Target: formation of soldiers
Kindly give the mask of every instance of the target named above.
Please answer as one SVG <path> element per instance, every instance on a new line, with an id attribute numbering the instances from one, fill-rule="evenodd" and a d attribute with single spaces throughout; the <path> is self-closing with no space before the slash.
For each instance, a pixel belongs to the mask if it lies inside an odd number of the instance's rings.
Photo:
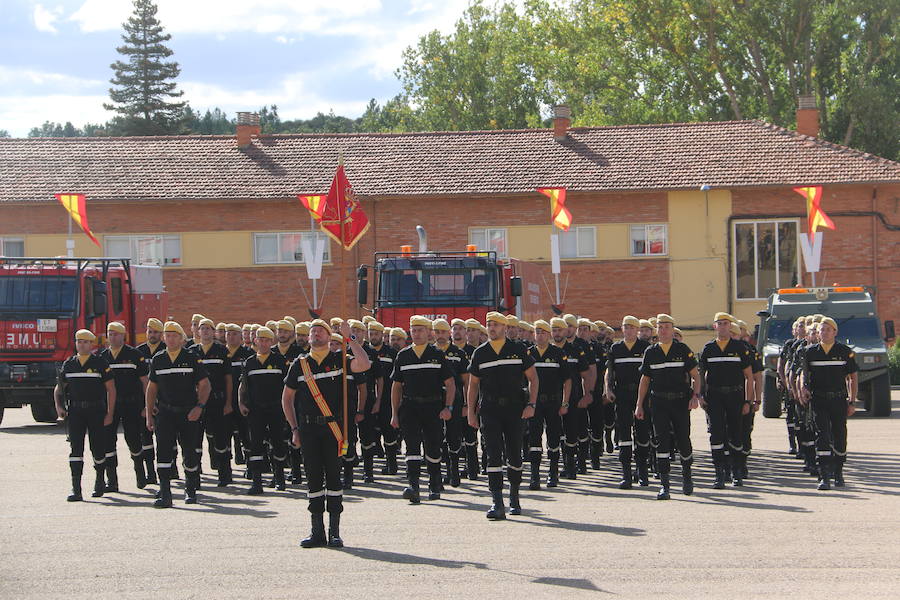
<path id="1" fill-rule="evenodd" d="M 411 318 L 408 330 L 386 327 L 373 318 L 299 322 L 289 316 L 263 324 L 217 323 L 197 313 L 192 320 L 190 338 L 176 321 L 148 320 L 145 342 L 135 348 L 125 344 L 125 326 L 110 322 L 102 349 L 90 330 L 76 332 L 76 354 L 63 364 L 55 392 L 58 415 L 68 421 L 72 491 L 68 501 L 81 501 L 84 441 L 87 434 L 95 471 L 94 497 L 118 491 L 116 440 L 121 422 L 139 489 L 158 484 L 154 507 L 172 507 L 172 480 L 181 478 L 177 463 L 180 448 L 186 504 L 198 502 L 204 437 L 219 487 L 234 485 L 232 464 L 245 465 L 249 496 L 264 494 L 264 474 L 271 473 L 269 485 L 279 491 L 307 479 L 311 532 L 301 546 L 343 546 L 340 531 L 343 491 L 353 487 L 360 464 L 365 483 L 375 483 L 375 459 L 383 459 L 382 475 L 396 476 L 402 441 L 407 485 L 402 495 L 410 504 L 439 499 L 445 485 L 455 487 L 486 474 L 492 499 L 488 520 L 521 514 L 520 488 L 526 461 L 529 466 L 528 489 L 553 488 L 599 467 L 602 454 L 618 452 L 622 489 L 648 486 L 652 472 L 660 481 L 657 499 L 670 499 L 670 464 L 678 455 L 684 495 L 693 494 L 690 410 L 703 407 L 706 412 L 716 488 L 740 487 L 747 476 L 754 416 L 762 400 L 762 362 L 744 323 L 724 312 L 713 315 L 714 338 L 697 355 L 685 344 L 672 316 L 662 314 L 646 320 L 626 315 L 620 326 L 621 340 L 607 323 L 566 315 L 532 323 L 491 311 L 483 324 L 476 320 Z M 856 364 L 850 348 L 835 341 L 838 326 L 827 316 L 799 318 L 778 362 L 778 379 L 786 401 L 791 447 L 819 479 L 818 489 L 844 485 L 842 467 L 846 454 L 846 419 L 856 398 Z M 330 513 L 327 534 L 323 514 Z"/>

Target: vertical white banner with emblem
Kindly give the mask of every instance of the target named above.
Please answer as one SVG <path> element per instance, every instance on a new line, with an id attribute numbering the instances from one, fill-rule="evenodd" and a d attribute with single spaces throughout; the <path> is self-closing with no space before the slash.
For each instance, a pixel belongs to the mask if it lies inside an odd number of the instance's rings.
<path id="1" fill-rule="evenodd" d="M 816 232 L 811 242 L 809 236 L 802 234 L 800 236 L 800 242 L 803 259 L 807 272 L 812 273 L 817 273 L 820 269 L 821 255 L 823 243 L 823 232 Z"/>
<path id="2" fill-rule="evenodd" d="M 302 238 L 301 245 L 308 276 L 312 280 L 317 280 L 321 278 L 322 267 L 324 260 L 325 246 L 326 240 L 321 236 L 315 236 L 315 238 Z"/>

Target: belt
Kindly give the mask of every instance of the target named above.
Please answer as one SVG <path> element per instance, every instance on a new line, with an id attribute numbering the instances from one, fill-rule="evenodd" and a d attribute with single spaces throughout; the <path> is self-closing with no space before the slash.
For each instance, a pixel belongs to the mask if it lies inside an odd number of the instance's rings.
<path id="1" fill-rule="evenodd" d="M 333 422 L 337 420 L 335 416 L 311 415 L 299 415 L 298 419 L 300 423 L 309 424 L 314 424 L 325 425 L 328 423 Z"/>
<path id="2" fill-rule="evenodd" d="M 847 398 L 847 391 L 816 391 L 811 393 L 813 397 L 836 398 L 840 398 L 844 399 Z"/>
<path id="3" fill-rule="evenodd" d="M 537 398 L 538 402 L 543 404 L 550 403 L 561 403 L 561 395 L 557 394 L 539 394 Z"/>
<path id="4" fill-rule="evenodd" d="M 441 396 L 404 396 L 404 400 L 416 403 L 424 404 L 438 402 L 442 402 Z"/>
<path id="5" fill-rule="evenodd" d="M 184 405 L 178 406 L 160 402 L 156 405 L 161 409 L 177 413 L 187 413 L 197 406 L 193 404 L 189 405 Z"/>
<path id="6" fill-rule="evenodd" d="M 656 392 L 652 392 L 652 396 L 662 399 L 674 400 L 681 399 L 685 399 L 687 395 L 686 392 Z"/>
<path id="7" fill-rule="evenodd" d="M 724 386 L 720 387 L 716 386 L 711 386 L 708 388 L 710 392 L 711 391 L 719 393 L 733 393 L 743 391 L 743 386 Z"/>
<path id="8" fill-rule="evenodd" d="M 481 403 L 495 405 L 503 407 L 506 406 L 521 406 L 523 402 L 522 398 L 501 397 L 483 396 L 481 399 Z"/>
<path id="9" fill-rule="evenodd" d="M 105 409 L 107 404 L 105 400 L 91 400 L 87 401 L 77 400 L 69 400 L 67 404 L 69 409 L 73 408 L 84 409 Z"/>
<path id="10" fill-rule="evenodd" d="M 615 386 L 615 390 L 628 391 L 637 391 L 640 385 L 636 383 L 617 383 Z"/>

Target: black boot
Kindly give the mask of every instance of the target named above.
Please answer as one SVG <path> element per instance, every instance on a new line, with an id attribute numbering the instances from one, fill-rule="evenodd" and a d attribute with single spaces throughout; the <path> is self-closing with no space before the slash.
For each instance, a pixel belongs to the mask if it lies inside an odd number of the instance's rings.
<path id="1" fill-rule="evenodd" d="M 397 460 L 398 452 L 396 446 L 392 446 L 392 447 L 386 450 L 386 466 L 388 475 L 397 475 L 398 471 L 398 465 Z"/>
<path id="2" fill-rule="evenodd" d="M 136 479 L 136 487 L 139 489 L 144 489 L 148 483 L 146 474 L 144 468 L 144 463 L 141 457 L 133 457 L 133 462 Z"/>
<path id="3" fill-rule="evenodd" d="M 659 477 L 661 483 L 661 487 L 657 495 L 657 500 L 670 500 L 670 478 L 669 473 L 660 473 Z"/>
<path id="4" fill-rule="evenodd" d="M 743 487 L 743 470 L 742 461 L 746 458 L 742 452 L 736 452 L 732 454 L 733 461 L 732 466 L 732 485 L 735 487 Z"/>
<path id="5" fill-rule="evenodd" d="M 491 492 L 493 502 L 486 514 L 487 519 L 492 520 L 506 520 L 506 513 L 502 493 L 503 477 L 502 472 L 488 472 L 489 486 Z"/>
<path id="6" fill-rule="evenodd" d="M 200 477 L 199 470 L 191 472 L 186 470 L 185 475 L 185 504 L 197 504 L 197 491 L 199 487 L 199 481 Z"/>
<path id="7" fill-rule="evenodd" d="M 682 461 L 683 489 L 683 493 L 686 495 L 692 495 L 694 488 L 692 477 L 691 461 Z"/>
<path id="8" fill-rule="evenodd" d="M 324 517 L 322 513 L 313 513 L 311 516 L 311 534 L 300 542 L 301 547 L 305 548 L 322 547 L 326 546 L 328 543 L 325 532 Z"/>
<path id="9" fill-rule="evenodd" d="M 600 466 L 599 462 L 599 458 L 603 455 L 603 448 L 602 441 L 597 441 L 591 440 L 590 444 L 590 448 L 591 466 L 592 470 L 598 470 Z"/>
<path id="10" fill-rule="evenodd" d="M 725 488 L 725 471 L 719 460 L 714 462 L 715 475 L 715 479 L 712 488 L 715 489 L 720 490 Z"/>
<path id="11" fill-rule="evenodd" d="M 262 473 L 258 470 L 254 469 L 252 473 L 252 483 L 247 493 L 249 495 L 261 495 L 265 492 L 262 483 Z"/>
<path id="12" fill-rule="evenodd" d="M 479 462 L 476 444 L 466 445 L 466 462 L 467 478 L 470 480 L 477 480 L 479 475 Z"/>
<path id="13" fill-rule="evenodd" d="M 631 465 L 630 461 L 622 463 L 622 470 L 623 476 L 621 480 L 618 485 L 619 489 L 626 490 L 632 489 L 633 485 L 632 478 Z"/>
<path id="14" fill-rule="evenodd" d="M 509 505 L 510 507 L 509 514 L 514 515 L 521 515 L 522 511 L 520 503 L 519 493 L 523 471 L 510 468 L 507 471 L 507 476 L 509 480 L 510 487 L 509 492 Z"/>
<path id="15" fill-rule="evenodd" d="M 151 452 L 150 454 L 144 456 L 144 461 L 146 477 L 146 484 L 158 484 L 157 475 L 155 470 L 154 459 Z"/>
<path id="16" fill-rule="evenodd" d="M 442 464 L 450 466 L 450 455 L 449 448 L 447 444 L 442 444 L 441 459 Z M 443 485 L 450 485 L 450 471 L 449 466 L 441 479 L 442 489 L 443 491 Z"/>
<path id="17" fill-rule="evenodd" d="M 95 482 L 94 489 L 92 493 L 92 497 L 102 497 L 106 489 L 104 478 L 104 474 L 105 468 L 103 464 L 99 465 L 95 465 Z"/>
<path id="18" fill-rule="evenodd" d="M 649 487 L 649 477 L 647 455 L 643 453 L 637 453 L 637 470 L 638 482 L 640 487 Z"/>
<path id="19" fill-rule="evenodd" d="M 275 489 L 278 491 L 286 491 L 286 484 L 284 471 L 284 467 L 282 463 L 278 463 L 273 465 L 273 476 L 275 483 Z"/>
<path id="20" fill-rule="evenodd" d="M 842 457 L 836 457 L 833 465 L 834 469 L 833 475 L 835 487 L 845 487 L 845 481 L 843 475 L 843 462 Z"/>
<path id="21" fill-rule="evenodd" d="M 333 512 L 335 513 L 329 513 L 328 545 L 328 546 L 335 548 L 342 548 L 344 545 L 343 541 L 340 536 L 340 519 L 341 513 Z"/>
<path id="22" fill-rule="evenodd" d="M 73 502 L 82 501 L 83 499 L 81 487 L 81 475 L 80 474 L 71 476 L 72 486 L 72 493 L 67 498 L 67 502 Z"/>
<path id="23" fill-rule="evenodd" d="M 576 447 L 565 445 L 563 453 L 563 467 L 562 478 L 567 479 L 577 479 L 576 464 Z"/>
<path id="24" fill-rule="evenodd" d="M 172 508 L 172 498 L 170 480 L 164 477 L 160 477 L 159 482 L 160 489 L 158 497 L 155 501 L 153 506 L 156 508 Z"/>
<path id="25" fill-rule="evenodd" d="M 540 478 L 540 473 L 541 453 L 537 451 L 532 451 L 530 458 L 530 476 L 529 489 L 533 491 L 541 489 Z"/>
<path id="26" fill-rule="evenodd" d="M 410 504 L 416 505 L 420 503 L 419 478 L 420 478 L 421 462 L 416 460 L 407 462 L 408 487 L 403 490 L 403 498 L 409 501 Z"/>
<path id="27" fill-rule="evenodd" d="M 442 491 L 441 468 L 441 464 L 428 461 L 429 487 L 429 491 L 428 500 L 438 500 L 441 498 L 440 493 Z"/>
<path id="28" fill-rule="evenodd" d="M 577 462 L 577 473 L 582 475 L 587 473 L 587 459 L 590 452 L 589 441 L 582 441 L 578 443 Z"/>
<path id="29" fill-rule="evenodd" d="M 217 487 L 225 487 L 233 482 L 233 477 L 230 457 L 226 455 L 221 455 L 219 459 L 218 478 Z"/>
<path id="30" fill-rule="evenodd" d="M 246 460 L 241 443 L 239 439 L 236 434 L 233 440 L 233 445 L 234 459 L 236 464 L 241 465 L 245 464 Z"/>
<path id="31" fill-rule="evenodd" d="M 613 433 L 613 429 L 605 429 L 604 435 L 606 447 L 606 452 L 611 454 L 614 450 Z"/>
<path id="32" fill-rule="evenodd" d="M 819 476 L 817 489 L 821 491 L 831 490 L 830 479 L 831 475 L 830 470 L 830 456 L 823 456 L 818 458 L 818 466 Z"/>
<path id="33" fill-rule="evenodd" d="M 549 461 L 547 487 L 550 488 L 554 488 L 558 486 L 559 480 L 559 451 L 553 452 L 548 452 L 548 463 Z"/>
<path id="34" fill-rule="evenodd" d="M 106 476 L 105 492 L 109 493 L 119 492 L 117 473 L 117 465 L 110 462 L 108 458 L 105 466 Z"/>
<path id="35" fill-rule="evenodd" d="M 363 455 L 364 477 L 364 483 L 375 483 L 374 470 L 374 454 L 370 451 L 366 451 Z"/>
<path id="36" fill-rule="evenodd" d="M 353 486 L 354 472 L 354 466 L 352 461 L 348 460 L 344 460 L 343 469 L 342 489 L 347 490 L 351 490 Z"/>
<path id="37" fill-rule="evenodd" d="M 794 427 L 787 426 L 788 433 L 789 447 L 788 454 L 797 454 L 797 447 L 795 431 Z"/>

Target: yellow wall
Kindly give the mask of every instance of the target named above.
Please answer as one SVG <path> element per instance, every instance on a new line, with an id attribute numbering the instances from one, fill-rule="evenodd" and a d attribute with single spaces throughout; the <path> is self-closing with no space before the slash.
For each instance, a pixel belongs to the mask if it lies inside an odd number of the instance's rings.
<path id="1" fill-rule="evenodd" d="M 46 257 L 67 256 L 67 250 L 66 243 L 68 235 L 47 234 L 43 235 L 24 235 L 24 251 L 26 256 L 35 257 Z M 75 242 L 75 257 L 97 257 L 103 255 L 103 250 L 92 243 L 88 237 L 79 232 L 72 235 Z M 101 243 L 102 239 L 98 238 Z"/>
<path id="2" fill-rule="evenodd" d="M 507 226 L 507 241 L 509 248 L 508 255 L 525 261 L 550 261 L 550 243 L 551 225 L 541 226 Z M 595 228 L 596 234 L 595 246 L 596 250 L 596 256 L 592 258 L 574 258 L 561 260 L 607 260 L 644 259 L 648 257 L 631 257 L 630 252 L 630 224 L 623 223 L 605 224 L 584 224 L 580 226 L 591 226 Z"/>

